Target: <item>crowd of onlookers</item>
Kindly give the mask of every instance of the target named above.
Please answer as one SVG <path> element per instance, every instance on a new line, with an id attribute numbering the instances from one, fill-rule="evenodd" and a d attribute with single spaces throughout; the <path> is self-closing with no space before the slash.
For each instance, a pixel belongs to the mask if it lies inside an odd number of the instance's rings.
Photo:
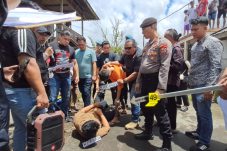
<path id="1" fill-rule="evenodd" d="M 198 3 L 195 8 L 195 4 L 194 0 L 190 2 L 190 8 L 184 11 L 185 16 L 184 19 L 184 35 L 189 34 L 189 33 L 191 29 L 191 20 L 196 18 L 200 16 L 204 16 L 208 17 L 209 21 L 209 27 L 210 29 L 214 29 L 215 27 L 215 23 L 217 23 L 216 29 L 217 27 L 217 29 L 225 27 L 226 21 L 226 13 L 227 11 L 225 7 L 224 6 L 226 2 L 226 0 L 211 0 L 209 4 L 208 0 L 198 0 Z M 222 16 L 223 18 L 223 23 L 224 24 L 220 25 L 220 20 Z"/>

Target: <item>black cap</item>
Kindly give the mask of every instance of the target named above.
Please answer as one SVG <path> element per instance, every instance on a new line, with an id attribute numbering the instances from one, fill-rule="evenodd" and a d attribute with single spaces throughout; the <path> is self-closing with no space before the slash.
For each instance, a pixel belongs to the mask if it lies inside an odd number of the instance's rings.
<path id="1" fill-rule="evenodd" d="M 199 17 L 195 19 L 192 19 L 191 22 L 192 25 L 196 25 L 201 24 L 208 25 L 208 18 L 203 16 Z"/>
<path id="2" fill-rule="evenodd" d="M 47 35 L 51 35 L 51 33 L 47 30 L 48 29 L 44 27 L 40 27 L 35 31 L 38 33 L 43 34 L 41 33 L 46 33 Z"/>
<path id="3" fill-rule="evenodd" d="M 157 19 L 156 19 L 152 17 L 148 17 L 150 18 L 146 18 L 142 23 L 140 26 L 142 28 L 144 28 L 152 25 L 153 24 L 157 23 Z"/>

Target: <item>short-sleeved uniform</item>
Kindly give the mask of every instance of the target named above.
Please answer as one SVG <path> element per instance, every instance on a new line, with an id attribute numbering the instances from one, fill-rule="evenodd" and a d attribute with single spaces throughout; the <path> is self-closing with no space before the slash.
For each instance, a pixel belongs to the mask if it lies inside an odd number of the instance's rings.
<path id="1" fill-rule="evenodd" d="M 167 39 L 160 37 L 149 41 L 145 47 L 144 46 L 141 64 L 139 71 L 139 75 L 136 82 L 141 84 L 141 95 L 148 95 L 148 93 L 156 91 L 157 89 L 166 90 L 167 86 L 168 76 L 170 66 L 170 62 L 172 54 L 172 45 Z M 155 115 L 160 127 L 160 132 L 164 139 L 170 141 L 170 140 L 172 136 L 169 118 L 165 107 L 165 103 L 163 99 L 161 99 L 156 106 L 152 107 L 145 107 L 145 106 L 147 102 L 145 102 L 141 103 L 141 107 L 143 114 L 144 112 L 145 120 L 145 129 L 148 133 L 152 133 L 153 116 Z"/>

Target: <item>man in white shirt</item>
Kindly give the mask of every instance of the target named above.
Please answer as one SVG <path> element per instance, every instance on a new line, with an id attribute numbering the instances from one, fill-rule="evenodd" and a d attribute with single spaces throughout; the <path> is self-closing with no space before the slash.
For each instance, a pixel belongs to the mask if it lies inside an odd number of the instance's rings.
<path id="1" fill-rule="evenodd" d="M 189 20 L 190 26 L 190 30 L 191 28 L 191 21 L 192 19 L 196 19 L 198 17 L 197 14 L 196 9 L 194 7 L 194 1 L 191 1 L 190 4 L 191 7 L 188 9 Z"/>

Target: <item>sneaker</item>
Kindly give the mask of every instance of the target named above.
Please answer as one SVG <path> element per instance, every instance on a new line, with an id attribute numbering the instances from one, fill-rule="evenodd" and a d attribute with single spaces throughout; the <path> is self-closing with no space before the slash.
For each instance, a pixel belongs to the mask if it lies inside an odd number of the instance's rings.
<path id="1" fill-rule="evenodd" d="M 180 111 L 185 112 L 189 109 L 188 108 L 187 106 L 182 106 L 180 109 Z"/>
<path id="2" fill-rule="evenodd" d="M 165 148 L 161 148 L 159 149 L 154 150 L 156 151 L 173 151 L 171 149 Z"/>
<path id="3" fill-rule="evenodd" d="M 199 134 L 195 131 L 187 131 L 186 130 L 185 135 L 193 139 L 198 140 L 199 138 Z"/>
<path id="4" fill-rule="evenodd" d="M 153 133 L 150 133 L 146 131 L 143 131 L 143 132 L 135 135 L 135 138 L 139 140 L 152 140 L 153 138 Z"/>
<path id="5" fill-rule="evenodd" d="M 125 129 L 130 130 L 132 130 L 139 126 L 138 122 L 131 122 L 125 125 Z"/>
<path id="6" fill-rule="evenodd" d="M 212 151 L 210 150 L 208 145 L 201 144 L 199 141 L 196 145 L 190 147 L 190 151 Z"/>

